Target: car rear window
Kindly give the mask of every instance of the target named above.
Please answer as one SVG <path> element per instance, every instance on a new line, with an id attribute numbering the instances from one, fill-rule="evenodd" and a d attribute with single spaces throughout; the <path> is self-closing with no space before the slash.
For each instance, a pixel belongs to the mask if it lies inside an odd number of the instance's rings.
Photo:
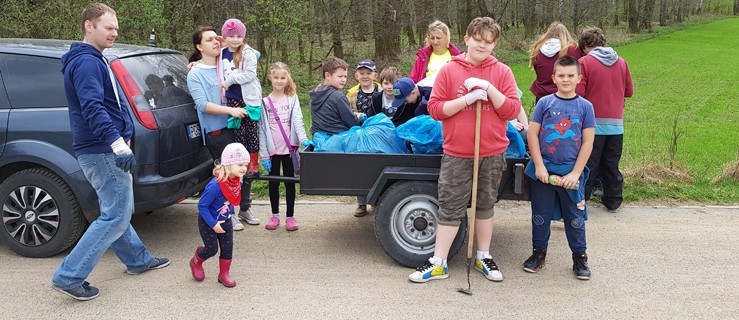
<path id="1" fill-rule="evenodd" d="M 67 102 L 64 90 L 63 74 L 60 72 L 61 68 L 61 63 L 59 59 L 9 54 L 3 56 L 1 69 L 5 71 L 3 74 L 3 78 L 5 86 L 12 108 L 36 108 L 65 107 Z"/>
<path id="2" fill-rule="evenodd" d="M 186 59 L 181 54 L 150 54 L 124 58 L 121 61 L 138 85 L 152 109 L 160 109 L 178 106 L 185 104 L 194 104 L 187 88 L 187 74 L 188 72 Z"/>

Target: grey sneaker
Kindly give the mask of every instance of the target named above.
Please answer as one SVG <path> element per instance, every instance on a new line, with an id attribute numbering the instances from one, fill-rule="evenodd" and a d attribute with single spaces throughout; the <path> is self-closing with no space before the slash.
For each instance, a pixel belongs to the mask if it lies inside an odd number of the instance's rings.
<path id="1" fill-rule="evenodd" d="M 238 215 L 239 218 L 247 223 L 247 224 L 252 225 L 258 225 L 260 224 L 260 220 L 256 217 L 253 211 L 250 208 L 245 211 L 240 211 Z"/>
<path id="2" fill-rule="evenodd" d="M 163 268 L 169 265 L 170 264 L 170 260 L 166 258 L 154 258 L 154 263 L 146 269 L 145 269 L 141 271 L 136 271 L 128 269 L 125 272 L 130 275 L 138 275 L 150 270 Z"/>
<path id="3" fill-rule="evenodd" d="M 243 225 L 240 221 L 238 216 L 234 214 L 234 215 L 231 216 L 232 226 L 234 231 L 239 231 L 244 230 L 244 226 Z"/>
<path id="4" fill-rule="evenodd" d="M 64 294 L 77 300 L 84 301 L 91 300 L 95 298 L 99 295 L 99 291 L 97 288 L 93 287 L 86 281 L 80 286 L 75 288 L 65 290 L 53 285 L 53 288 L 57 291 Z"/>

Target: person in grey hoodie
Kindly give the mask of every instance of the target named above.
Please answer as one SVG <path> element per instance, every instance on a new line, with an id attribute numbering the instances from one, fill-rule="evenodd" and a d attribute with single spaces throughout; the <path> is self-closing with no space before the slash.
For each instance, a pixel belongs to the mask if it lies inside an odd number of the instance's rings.
<path id="1" fill-rule="evenodd" d="M 592 103 L 596 119 L 595 138 L 592 152 L 587 164 L 590 171 L 590 177 L 586 185 L 586 199 L 590 199 L 596 182 L 599 176 L 603 187 L 603 194 L 601 201 L 611 213 L 616 213 L 622 202 L 623 177 L 619 169 L 619 164 L 622 152 L 624 131 L 623 118 L 625 103 L 625 98 L 633 96 L 634 90 L 632 78 L 626 61 L 617 55 L 616 51 L 610 47 L 606 47 L 606 39 L 601 29 L 592 27 L 583 29 L 580 36 L 579 46 L 586 55 L 579 59 L 581 67 L 582 78 L 575 92 Z"/>
<path id="2" fill-rule="evenodd" d="M 347 96 L 338 90 L 344 87 L 346 83 L 348 66 L 344 60 L 334 57 L 328 57 L 323 61 L 322 68 L 324 79 L 322 83 L 313 90 L 309 92 L 310 98 L 310 107 L 312 119 L 311 134 L 318 132 L 324 132 L 330 135 L 334 135 L 347 130 L 353 126 L 359 125 L 362 120 L 362 116 L 367 117 L 363 114 L 355 115 L 350 108 Z"/>

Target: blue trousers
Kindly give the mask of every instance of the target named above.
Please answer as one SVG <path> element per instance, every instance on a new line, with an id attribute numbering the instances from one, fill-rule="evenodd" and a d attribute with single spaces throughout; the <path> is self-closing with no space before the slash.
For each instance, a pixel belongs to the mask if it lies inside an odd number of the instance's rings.
<path id="1" fill-rule="evenodd" d="M 551 221 L 553 213 L 552 207 L 558 206 L 561 210 L 562 216 L 564 221 L 565 231 L 569 246 L 573 253 L 586 251 L 586 233 L 585 226 L 584 211 L 577 209 L 576 205 L 570 198 L 564 188 L 543 183 L 537 180 L 529 179 L 531 190 L 532 224 L 532 233 L 533 247 L 539 249 L 547 249 L 551 231 Z"/>
<path id="2" fill-rule="evenodd" d="M 55 286 L 65 290 L 80 287 L 109 247 L 126 266 L 129 271 L 143 271 L 156 262 L 154 257 L 149 253 L 131 225 L 130 221 L 134 210 L 133 183 L 131 174 L 122 170 L 115 165 L 115 159 L 113 153 L 107 154 L 83 154 L 77 158 L 85 176 L 95 190 L 99 199 L 100 211 L 100 216 L 90 225 L 69 255 L 65 257 L 54 273 L 52 281 Z"/>

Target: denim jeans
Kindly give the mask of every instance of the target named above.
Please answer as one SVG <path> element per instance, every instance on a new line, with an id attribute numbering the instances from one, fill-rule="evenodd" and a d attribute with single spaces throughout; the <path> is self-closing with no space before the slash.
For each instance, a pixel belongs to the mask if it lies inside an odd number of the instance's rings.
<path id="1" fill-rule="evenodd" d="M 65 290 L 81 286 L 107 249 L 111 248 L 116 255 L 126 266 L 129 271 L 143 271 L 156 262 L 154 257 L 150 254 L 130 224 L 131 217 L 134 210 L 133 187 L 132 176 L 115 165 L 115 158 L 113 154 L 108 154 L 85 154 L 78 156 L 78 161 L 85 176 L 95 190 L 99 199 L 100 211 L 100 216 L 90 225 L 69 255 L 65 257 L 55 272 L 52 281 L 55 286 Z"/>

